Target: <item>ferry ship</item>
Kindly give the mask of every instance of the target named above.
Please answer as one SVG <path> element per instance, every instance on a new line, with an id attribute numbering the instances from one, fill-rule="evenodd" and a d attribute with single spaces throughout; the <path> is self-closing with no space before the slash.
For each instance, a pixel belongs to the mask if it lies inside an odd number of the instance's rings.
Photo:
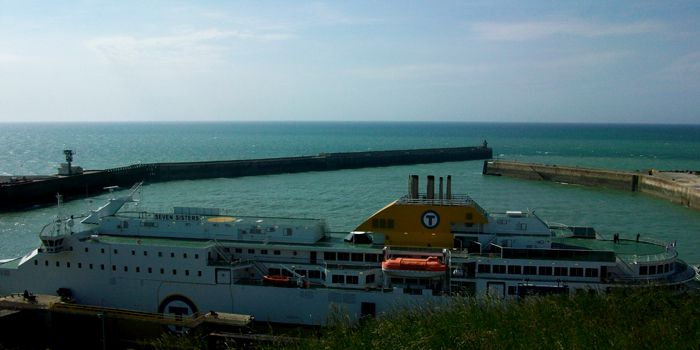
<path id="1" fill-rule="evenodd" d="M 697 271 L 679 258 L 674 245 L 645 239 L 606 239 L 589 227 L 574 227 L 547 223 L 532 212 L 512 211 L 489 213 L 466 195 L 451 194 L 451 176 L 440 178 L 437 192 L 433 175 L 428 177 L 426 192 L 419 193 L 419 176 L 410 175 L 408 193 L 375 213 L 350 233 L 332 233 L 323 220 L 240 216 L 224 209 L 176 207 L 170 212 L 149 212 L 129 209 L 141 184 L 136 185 L 125 195 L 110 199 L 107 204 L 82 216 L 59 216 L 40 232 L 41 246 L 22 257 L 0 261 L 0 294 L 23 293 L 60 294 L 82 304 L 186 316 L 211 311 L 252 315 L 257 321 L 322 326 L 338 315 L 351 320 L 382 315 L 398 308 L 445 302 L 458 295 L 516 298 L 542 293 L 572 293 L 577 290 L 603 291 L 616 286 L 643 285 L 683 286 L 697 279 Z"/>

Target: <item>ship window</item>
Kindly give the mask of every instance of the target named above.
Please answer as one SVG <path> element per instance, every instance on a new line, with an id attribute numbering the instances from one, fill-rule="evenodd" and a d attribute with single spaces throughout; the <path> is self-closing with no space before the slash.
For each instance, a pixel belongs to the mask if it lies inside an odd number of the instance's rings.
<path id="1" fill-rule="evenodd" d="M 386 220 L 384 218 L 380 218 L 379 221 L 379 228 L 386 228 Z"/>
<path id="2" fill-rule="evenodd" d="M 554 267 L 554 275 L 557 276 L 567 276 L 568 274 L 568 268 L 566 267 Z"/>
<path id="3" fill-rule="evenodd" d="M 235 248 L 235 253 L 242 253 L 242 249 L 240 248 Z"/>
<path id="4" fill-rule="evenodd" d="M 136 267 L 136 272 L 139 273 L 140 271 L 140 267 Z"/>
<path id="5" fill-rule="evenodd" d="M 469 221 L 473 220 L 473 214 L 471 213 L 466 213 L 466 220 Z"/>
<path id="6" fill-rule="evenodd" d="M 79 262 L 78 264 L 78 268 L 81 269 L 82 267 L 82 263 Z"/>
<path id="7" fill-rule="evenodd" d="M 186 259 L 187 257 L 187 253 L 183 253 L 183 258 Z"/>
<path id="8" fill-rule="evenodd" d="M 337 255 L 337 259 L 341 261 L 349 261 L 350 259 L 350 254 L 345 252 L 338 252 Z"/>
<path id="9" fill-rule="evenodd" d="M 375 218 L 373 218 L 372 221 L 372 227 L 374 228 L 378 228 L 379 226 L 379 219 Z"/>
<path id="10" fill-rule="evenodd" d="M 93 263 L 89 264 L 89 269 L 91 269 L 92 271 L 93 267 L 93 264 L 91 264 Z"/>
<path id="11" fill-rule="evenodd" d="M 656 266 L 649 266 L 649 274 L 651 275 L 656 274 Z"/>
<path id="12" fill-rule="evenodd" d="M 248 249 L 248 253 L 250 254 L 254 254 L 255 253 L 255 249 Z"/>
<path id="13" fill-rule="evenodd" d="M 572 267 L 571 269 L 570 267 L 569 275 L 575 277 L 582 277 L 583 275 L 583 268 L 576 267 Z"/>
<path id="14" fill-rule="evenodd" d="M 112 265 L 112 271 L 116 271 L 116 265 Z"/>
<path id="15" fill-rule="evenodd" d="M 34 264 L 37 265 L 38 265 L 38 260 L 34 260 Z"/>
<path id="16" fill-rule="evenodd" d="M 663 265 L 658 265 L 657 268 L 657 273 L 663 273 Z"/>
<path id="17" fill-rule="evenodd" d="M 85 246 L 84 250 L 86 253 L 90 250 L 86 247 Z"/>
<path id="18" fill-rule="evenodd" d="M 353 261 L 357 261 L 362 262 L 363 260 L 363 254 L 361 253 L 352 253 L 351 256 L 351 260 Z"/>
<path id="19" fill-rule="evenodd" d="M 202 275 L 202 271 L 198 271 L 198 277 L 201 277 Z"/>
<path id="20" fill-rule="evenodd" d="M 118 254 L 118 250 L 116 249 L 114 249 L 113 252 L 114 254 Z"/>
<path id="21" fill-rule="evenodd" d="M 345 283 L 345 276 L 343 275 L 332 275 L 332 283 Z"/>
<path id="22" fill-rule="evenodd" d="M 70 268 L 70 262 L 67 262 L 66 265 L 67 268 Z"/>
<path id="23" fill-rule="evenodd" d="M 128 266 L 124 266 L 123 270 L 125 271 L 123 272 L 128 272 Z"/>
<path id="24" fill-rule="evenodd" d="M 101 264 L 100 266 L 101 270 L 105 270 L 105 268 L 104 264 Z"/>
<path id="25" fill-rule="evenodd" d="M 175 253 L 173 252 L 170 253 L 171 258 L 174 258 L 175 257 Z"/>
<path id="26" fill-rule="evenodd" d="M 479 264 L 478 267 L 478 273 L 491 273 L 491 265 L 487 264 Z"/>
<path id="27" fill-rule="evenodd" d="M 535 275 L 537 274 L 537 270 L 535 266 L 524 266 L 523 269 L 523 274 L 530 275 Z"/>
<path id="28" fill-rule="evenodd" d="M 506 270 L 505 265 L 493 265 L 493 273 L 498 274 L 505 274 Z"/>
<path id="29" fill-rule="evenodd" d="M 265 255 L 268 254 L 268 250 L 264 249 L 263 248 L 260 252 L 260 253 Z"/>
<path id="30" fill-rule="evenodd" d="M 585 271 L 585 276 L 588 277 L 598 277 L 598 269 L 596 268 L 586 268 Z"/>
<path id="31" fill-rule="evenodd" d="M 162 257 L 163 255 L 163 253 L 162 252 L 158 252 L 158 257 Z"/>
<path id="32" fill-rule="evenodd" d="M 45 262 L 45 266 L 48 266 L 49 265 L 49 261 L 47 259 Z"/>
<path id="33" fill-rule="evenodd" d="M 508 265 L 508 274 L 521 274 L 521 266 L 514 265 L 510 265 L 509 267 Z"/>
<path id="34" fill-rule="evenodd" d="M 664 272 L 669 272 L 670 270 L 670 264 L 665 264 L 664 267 Z"/>
<path id="35" fill-rule="evenodd" d="M 515 295 L 516 293 L 516 287 L 514 286 L 508 286 L 508 294 L 511 295 Z"/>
<path id="36" fill-rule="evenodd" d="M 105 254 L 103 253 L 105 253 L 105 249 L 103 248 L 101 248 L 101 253 Z"/>
<path id="37" fill-rule="evenodd" d="M 280 255 L 281 253 L 281 251 L 279 250 L 274 250 L 273 253 L 275 255 Z"/>
<path id="38" fill-rule="evenodd" d="M 526 229 L 527 231 L 527 224 L 525 223 L 520 223 L 517 225 L 517 229 L 525 231 Z"/>
<path id="39" fill-rule="evenodd" d="M 497 224 L 503 225 L 508 223 L 508 220 L 504 219 L 497 219 Z"/>
<path id="40" fill-rule="evenodd" d="M 387 219 L 387 228 L 392 229 L 394 228 L 394 219 Z"/>
<path id="41" fill-rule="evenodd" d="M 199 254 L 195 254 L 195 259 L 199 259 Z"/>
<path id="42" fill-rule="evenodd" d="M 135 250 L 132 250 L 131 253 L 133 257 L 135 254 Z"/>
<path id="43" fill-rule="evenodd" d="M 379 261 L 377 259 L 378 255 L 374 254 L 365 254 L 365 262 L 375 262 Z"/>
<path id="44" fill-rule="evenodd" d="M 293 232 L 292 228 L 286 228 L 285 231 L 285 235 L 287 236 L 291 236 Z"/>
<path id="45" fill-rule="evenodd" d="M 164 270 L 162 267 L 160 270 L 160 274 L 164 274 Z"/>
<path id="46" fill-rule="evenodd" d="M 149 274 L 152 273 L 152 269 L 150 266 L 147 270 L 147 271 Z"/>
<path id="47" fill-rule="evenodd" d="M 308 277 L 311 278 L 319 279 L 320 277 L 320 271 L 314 270 L 309 270 L 308 273 Z"/>
<path id="48" fill-rule="evenodd" d="M 173 275 L 177 275 L 177 270 L 175 269 L 173 269 L 172 272 Z"/>
<path id="49" fill-rule="evenodd" d="M 375 281 L 375 275 L 373 274 L 371 274 L 366 276 L 365 281 L 366 284 L 374 283 Z"/>
<path id="50" fill-rule="evenodd" d="M 390 280 L 391 283 L 394 284 L 402 284 L 404 283 L 404 279 L 403 278 L 393 277 Z"/>
<path id="51" fill-rule="evenodd" d="M 147 251 L 143 251 L 143 255 L 146 256 L 148 255 L 148 252 Z"/>
<path id="52" fill-rule="evenodd" d="M 58 261 L 55 262 L 56 267 L 59 267 L 60 266 L 60 262 Z"/>
<path id="53" fill-rule="evenodd" d="M 185 270 L 185 275 L 188 276 L 189 276 L 189 270 Z"/>
<path id="54" fill-rule="evenodd" d="M 538 272 L 539 275 L 552 275 L 552 267 L 546 266 L 540 266 Z"/>
<path id="55" fill-rule="evenodd" d="M 331 261 L 336 260 L 336 253 L 334 252 L 324 252 L 324 260 L 326 260 Z"/>
<path id="56" fill-rule="evenodd" d="M 357 284 L 359 283 L 359 279 L 358 276 L 347 276 L 346 279 L 346 283 L 349 284 Z"/>

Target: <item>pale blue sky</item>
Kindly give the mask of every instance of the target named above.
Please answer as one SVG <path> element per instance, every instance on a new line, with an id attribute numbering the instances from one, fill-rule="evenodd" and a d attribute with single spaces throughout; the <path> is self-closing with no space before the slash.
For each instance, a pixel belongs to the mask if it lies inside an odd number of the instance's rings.
<path id="1" fill-rule="evenodd" d="M 700 2 L 696 1 L 501 1 L 358 1 L 336 2 L 255 1 L 0 1 L 0 121 L 74 121 L 297 120 L 482 121 L 700 123 Z"/>

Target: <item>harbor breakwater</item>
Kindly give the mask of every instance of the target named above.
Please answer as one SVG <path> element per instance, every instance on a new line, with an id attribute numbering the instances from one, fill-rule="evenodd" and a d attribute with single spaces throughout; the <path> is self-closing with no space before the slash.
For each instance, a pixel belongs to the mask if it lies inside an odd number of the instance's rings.
<path id="1" fill-rule="evenodd" d="M 20 176 L 14 176 L 11 181 L 0 183 L 0 210 L 17 210 L 39 205 L 55 203 L 57 192 L 69 199 L 90 196 L 103 192 L 106 186 L 130 186 L 139 181 L 154 182 L 216 178 L 228 178 L 248 176 L 317 171 L 327 171 L 358 168 L 445 162 L 488 159 L 492 158 L 492 149 L 485 146 L 469 147 L 355 152 L 335 153 L 324 153 L 312 156 L 220 161 L 162 163 L 138 164 L 103 170 L 87 170 L 83 174 L 67 176 L 49 176 L 36 179 L 24 179 Z"/>
<path id="2" fill-rule="evenodd" d="M 700 175 L 694 171 L 663 171 L 651 170 L 644 172 L 630 172 L 551 165 L 499 160 L 489 160 L 484 162 L 483 171 L 484 175 L 508 176 L 517 178 L 533 180 L 540 180 L 600 187 L 644 193 L 661 198 L 695 209 L 700 211 Z"/>

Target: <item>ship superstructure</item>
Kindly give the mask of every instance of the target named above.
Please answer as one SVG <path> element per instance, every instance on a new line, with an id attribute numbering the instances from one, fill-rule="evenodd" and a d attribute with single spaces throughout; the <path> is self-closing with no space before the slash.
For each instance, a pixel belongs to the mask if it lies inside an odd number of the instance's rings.
<path id="1" fill-rule="evenodd" d="M 258 321 L 315 325 L 325 325 L 332 317 L 345 315 L 353 319 L 385 313 L 400 307 L 410 307 L 428 302 L 443 303 L 455 295 L 487 295 L 510 298 L 536 293 L 565 293 L 580 289 L 601 290 L 623 284 L 643 284 L 682 285 L 695 279 L 696 271 L 680 260 L 673 246 L 646 240 L 603 240 L 592 228 L 549 225 L 533 213 L 517 211 L 490 214 L 467 196 L 451 194 L 451 177 L 440 178 L 437 192 L 434 177 L 428 177 L 426 193 L 418 193 L 418 176 L 410 176 L 408 194 L 378 211 L 350 233 L 331 233 L 323 220 L 309 219 L 241 216 L 223 209 L 177 207 L 171 212 L 163 213 L 129 210 L 123 206 L 133 201 L 138 185 L 125 196 L 110 199 L 107 204 L 83 217 L 59 217 L 40 232 L 41 246 L 24 257 L 0 261 L 0 294 L 23 292 L 68 294 L 78 303 L 143 311 L 185 315 L 209 310 L 253 315 Z"/>

